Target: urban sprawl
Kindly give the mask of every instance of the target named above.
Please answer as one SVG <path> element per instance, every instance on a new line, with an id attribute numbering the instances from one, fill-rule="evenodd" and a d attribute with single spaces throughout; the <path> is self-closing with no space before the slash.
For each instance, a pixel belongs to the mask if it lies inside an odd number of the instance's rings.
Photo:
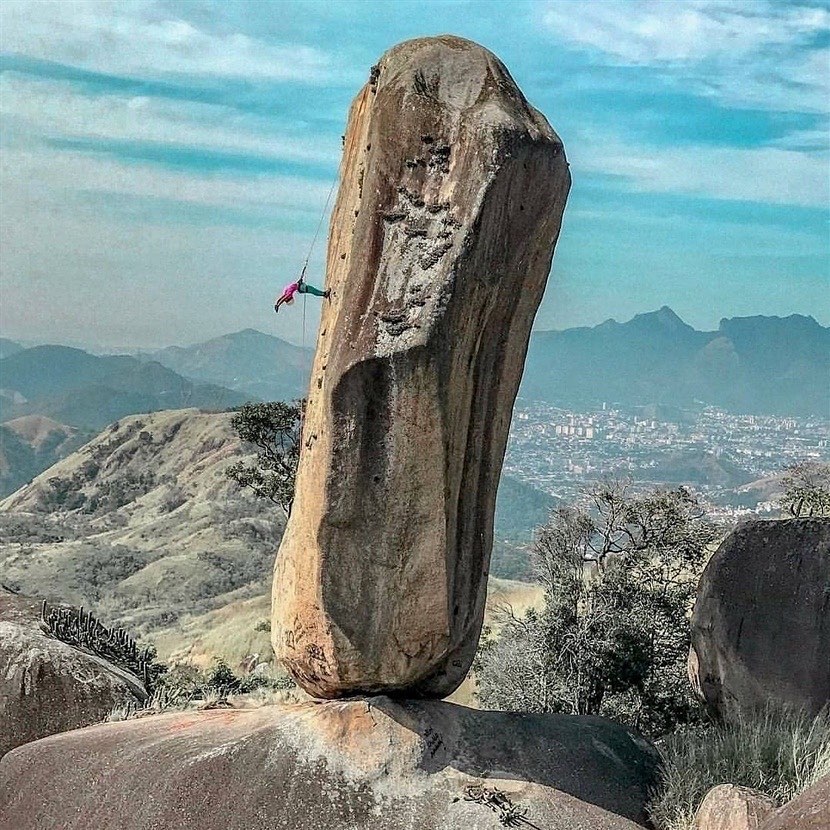
<path id="1" fill-rule="evenodd" d="M 577 411 L 519 398 L 516 404 L 504 472 L 565 502 L 578 499 L 589 483 L 606 478 L 626 478 L 638 485 L 687 484 L 702 496 L 711 516 L 727 519 L 778 512 L 778 504 L 772 496 L 775 486 L 764 487 L 764 480 L 777 475 L 785 465 L 803 459 L 829 460 L 830 420 L 731 414 L 711 407 L 692 412 L 665 407 L 617 408 L 605 403 L 589 411 Z"/>

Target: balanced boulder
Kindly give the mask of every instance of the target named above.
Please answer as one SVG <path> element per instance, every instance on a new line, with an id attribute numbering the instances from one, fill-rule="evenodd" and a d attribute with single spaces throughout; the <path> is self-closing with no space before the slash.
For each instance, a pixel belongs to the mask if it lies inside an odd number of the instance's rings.
<path id="1" fill-rule="evenodd" d="M 305 419 L 294 506 L 280 549 L 275 570 L 273 636 L 275 651 L 303 688 L 319 697 L 379 692 L 431 697 L 447 696 L 460 684 L 471 665 L 482 623 L 492 537 L 494 505 L 515 396 L 522 372 L 531 326 L 545 287 L 571 179 L 562 144 L 543 116 L 529 105 L 502 63 L 487 50 L 466 40 L 448 36 L 407 41 L 386 52 L 353 103 L 346 131 L 339 192 L 330 227 L 326 286 L 332 294 L 322 313 Z"/>
<path id="2" fill-rule="evenodd" d="M 137 678 L 102 658 L 63 642 L 42 629 L 40 622 L 40 601 L 0 588 L 0 755 L 20 745 L 40 738 L 102 721 L 112 709 L 136 704 L 146 698 L 146 691 Z"/>
<path id="3" fill-rule="evenodd" d="M 690 678 L 698 696 L 719 716 L 727 718 L 738 711 L 757 709 L 770 702 L 796 707 L 815 713 L 830 702 L 830 519 L 755 520 L 739 526 L 718 548 L 701 577 L 692 619 L 692 647 L 689 660 Z"/>
<path id="4" fill-rule="evenodd" d="M 96 726 L 39 741 L 9 753 L 0 764 L 0 827 L 18 830 L 276 830 L 494 830 L 506 826 L 568 830 L 634 830 L 641 825 L 658 758 L 650 745 L 622 726 L 600 718 L 483 712 L 436 701 L 401 703 L 382 697 L 356 701 L 329 701 L 250 709 L 177 713 Z"/>

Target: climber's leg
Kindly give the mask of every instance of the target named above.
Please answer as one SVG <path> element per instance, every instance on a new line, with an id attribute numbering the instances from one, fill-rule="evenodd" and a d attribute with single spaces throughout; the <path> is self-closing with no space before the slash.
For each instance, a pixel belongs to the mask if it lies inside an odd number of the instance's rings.
<path id="1" fill-rule="evenodd" d="M 323 291 L 319 289 L 304 282 L 301 282 L 298 290 L 300 294 L 301 293 L 306 293 L 310 294 L 314 296 L 323 297 L 329 297 L 329 291 Z"/>

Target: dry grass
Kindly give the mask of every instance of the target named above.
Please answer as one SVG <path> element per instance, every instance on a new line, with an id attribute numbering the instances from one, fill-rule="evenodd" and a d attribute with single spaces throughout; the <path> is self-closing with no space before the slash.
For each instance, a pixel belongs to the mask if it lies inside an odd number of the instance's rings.
<path id="1" fill-rule="evenodd" d="M 271 662 L 270 631 L 256 630 L 257 624 L 270 618 L 270 595 L 262 595 L 252 599 L 235 602 L 205 614 L 185 617 L 174 625 L 156 632 L 152 639 L 157 648 L 160 660 L 167 662 L 187 662 L 206 669 L 214 658 L 221 657 L 235 670 L 239 669 L 244 658 L 259 652 L 261 662 Z M 508 604 L 518 614 L 532 607 L 539 607 L 542 601 L 542 588 L 535 584 L 490 578 L 484 623 L 490 626 L 497 625 L 495 611 Z M 475 706 L 475 681 L 471 675 L 449 699 L 454 702 L 470 706 Z"/>
<path id="2" fill-rule="evenodd" d="M 488 593 L 485 611 L 485 624 L 492 630 L 499 630 L 499 610 L 508 606 L 518 617 L 531 608 L 539 608 L 543 601 L 543 589 L 539 584 L 508 580 L 491 577 L 488 584 Z M 478 707 L 475 674 L 471 671 L 461 685 L 447 700 L 466 706 Z"/>
<path id="3" fill-rule="evenodd" d="M 184 618 L 174 625 L 156 632 L 152 638 L 161 660 L 165 662 L 188 662 L 205 669 L 215 657 L 222 657 L 235 671 L 239 668 L 244 658 L 259 653 L 261 662 L 269 662 L 272 654 L 269 630 L 256 630 L 259 623 L 270 619 L 271 610 L 270 595 L 264 594 L 252 599 L 234 602 L 208 613 Z"/>
<path id="4" fill-rule="evenodd" d="M 757 789 L 783 804 L 830 772 L 830 709 L 813 718 L 781 707 L 770 707 L 762 713 L 744 716 L 732 724 L 682 729 L 657 744 L 663 760 L 661 785 L 650 805 L 651 816 L 658 830 L 693 830 L 695 813 L 709 789 L 719 784 L 730 783 Z"/>

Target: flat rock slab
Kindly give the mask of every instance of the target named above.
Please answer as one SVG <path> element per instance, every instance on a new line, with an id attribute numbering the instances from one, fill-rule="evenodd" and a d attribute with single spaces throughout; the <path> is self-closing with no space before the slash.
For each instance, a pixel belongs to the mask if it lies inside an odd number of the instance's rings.
<path id="1" fill-rule="evenodd" d="M 179 713 L 101 725 L 41 740 L 10 752 L 0 763 L 0 824 L 2 830 L 344 830 L 492 830 L 503 827 L 498 812 L 477 801 L 465 800 L 466 787 L 478 785 L 505 793 L 512 809 L 526 811 L 524 827 L 548 830 L 634 830 L 644 822 L 644 805 L 656 766 L 656 755 L 650 744 L 619 725 L 600 718 L 485 712 L 440 702 L 397 702 L 382 697 L 358 700 L 265 707 L 260 709 Z"/>
<path id="2" fill-rule="evenodd" d="M 0 589 L 0 755 L 20 745 L 50 735 L 100 722 L 114 708 L 146 699 L 146 693 L 138 678 L 102 658 L 58 640 L 40 627 L 40 600 Z"/>

